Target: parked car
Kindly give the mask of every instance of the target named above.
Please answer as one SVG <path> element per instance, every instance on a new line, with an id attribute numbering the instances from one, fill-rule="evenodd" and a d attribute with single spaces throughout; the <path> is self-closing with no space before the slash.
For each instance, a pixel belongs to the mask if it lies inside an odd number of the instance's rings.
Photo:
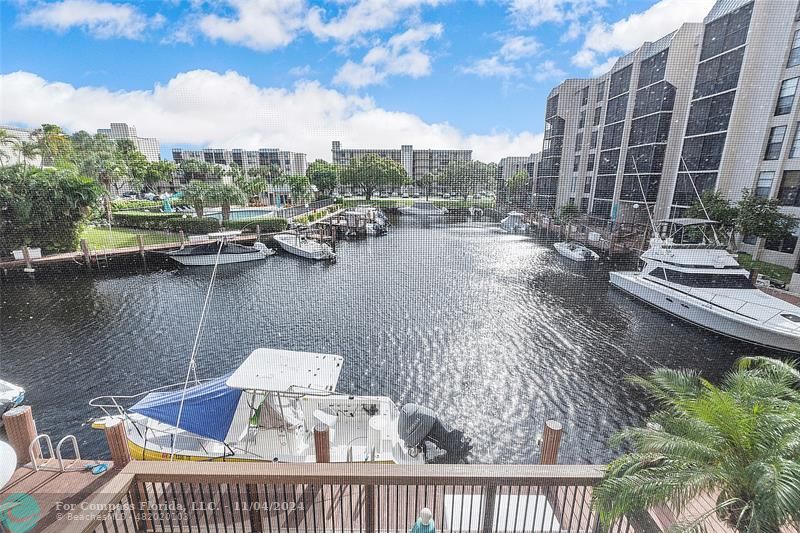
<path id="1" fill-rule="evenodd" d="M 445 199 L 449 199 L 451 197 L 450 193 L 444 193 L 442 197 Z"/>
<path id="2" fill-rule="evenodd" d="M 420 198 L 420 193 L 416 192 L 415 191 L 412 195 L 413 198 Z"/>

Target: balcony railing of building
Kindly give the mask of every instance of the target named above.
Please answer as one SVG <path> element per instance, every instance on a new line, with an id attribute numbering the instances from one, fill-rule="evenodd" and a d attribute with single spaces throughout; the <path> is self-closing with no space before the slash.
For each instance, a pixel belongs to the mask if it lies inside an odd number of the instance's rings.
<path id="1" fill-rule="evenodd" d="M 302 464 L 150 462 L 134 461 L 121 470 L 89 507 L 102 510 L 76 530 L 84 532 L 135 531 L 293 532 L 410 531 L 422 507 L 431 509 L 437 532 L 544 532 L 633 531 L 632 522 L 624 519 L 609 528 L 602 526 L 591 507 L 592 489 L 601 479 L 604 467 L 587 465 L 423 465 L 411 466 L 374 464 Z"/>

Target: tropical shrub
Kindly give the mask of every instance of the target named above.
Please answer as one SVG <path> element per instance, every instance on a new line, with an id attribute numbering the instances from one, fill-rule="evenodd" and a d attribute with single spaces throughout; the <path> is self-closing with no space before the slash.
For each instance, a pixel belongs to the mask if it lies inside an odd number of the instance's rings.
<path id="1" fill-rule="evenodd" d="M 135 210 L 161 211 L 164 202 L 160 201 L 154 201 L 133 199 L 131 200 L 115 200 L 111 202 L 111 208 L 113 212 Z M 173 208 L 180 207 L 191 207 L 190 204 L 184 201 L 171 201 L 170 202 Z"/>
<path id="2" fill-rule="evenodd" d="M 715 515 L 723 522 L 739 532 L 778 532 L 782 526 L 800 521 L 800 373 L 794 365 L 764 358 L 743 358 L 736 369 L 727 375 L 720 386 L 715 386 L 692 371 L 658 370 L 647 378 L 632 378 L 632 382 L 642 387 L 659 405 L 659 410 L 650 416 L 645 428 L 628 428 L 615 437 L 616 444 L 629 443 L 630 451 L 610 464 L 603 480 L 593 491 L 594 504 L 606 525 L 629 513 L 645 511 L 656 505 L 668 503 L 679 516 L 691 500 L 701 494 L 718 494 L 715 508 L 698 518 L 678 524 L 675 529 L 683 531 L 700 531 L 709 517 Z"/>
<path id="3" fill-rule="evenodd" d="M 198 218 L 179 213 L 155 213 L 136 211 L 115 213 L 113 221 L 114 226 L 133 228 L 168 231 L 177 231 L 182 230 L 188 234 L 200 234 L 219 230 L 220 224 L 218 220 L 213 218 Z"/>
<path id="4" fill-rule="evenodd" d="M 165 229 L 176 232 L 182 230 L 187 234 L 203 234 L 211 232 L 215 232 L 220 230 L 220 221 L 214 218 L 181 217 L 179 218 L 170 218 L 165 221 Z"/>
<path id="5" fill-rule="evenodd" d="M 287 222 L 285 218 L 269 217 L 260 217 L 236 220 L 225 221 L 224 226 L 226 230 L 236 230 L 255 231 L 255 226 L 260 225 L 261 231 L 267 233 L 284 231 L 287 226 Z"/>
<path id="6" fill-rule="evenodd" d="M 7 255 L 24 245 L 41 247 L 46 254 L 74 250 L 78 243 L 80 232 L 92 207 L 96 206 L 102 190 L 96 181 L 65 170 L 41 169 L 19 165 L 0 168 L 0 255 Z"/>

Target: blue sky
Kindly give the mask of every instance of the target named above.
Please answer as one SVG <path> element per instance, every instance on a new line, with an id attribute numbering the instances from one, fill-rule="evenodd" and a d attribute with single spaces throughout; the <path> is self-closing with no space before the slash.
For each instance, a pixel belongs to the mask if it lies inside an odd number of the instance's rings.
<path id="1" fill-rule="evenodd" d="M 114 120 L 136 125 L 140 135 L 159 137 L 164 155 L 174 146 L 276 147 L 309 153 L 312 158 L 329 156 L 330 140 L 340 139 L 345 146 L 414 145 L 431 148 L 468 147 L 483 160 L 496 160 L 505 155 L 523 155 L 540 150 L 544 103 L 550 88 L 566 77 L 587 77 L 607 70 L 617 56 L 678 27 L 681 22 L 701 20 L 714 0 L 240 0 L 208 1 L 8 0 L 2 4 L 0 67 L 0 123 L 35 126 L 42 122 L 60 123 L 70 130 L 94 130 Z"/>

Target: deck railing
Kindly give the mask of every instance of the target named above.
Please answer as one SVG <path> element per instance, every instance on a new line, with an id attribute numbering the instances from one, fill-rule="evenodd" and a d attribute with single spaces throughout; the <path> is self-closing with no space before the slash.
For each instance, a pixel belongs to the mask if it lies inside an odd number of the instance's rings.
<path id="1" fill-rule="evenodd" d="M 602 527 L 591 507 L 591 489 L 602 478 L 603 466 L 527 465 L 436 465 L 406 466 L 373 464 L 282 464 L 215 462 L 155 462 L 133 461 L 117 475 L 88 507 L 95 510 L 102 509 L 75 530 L 85 532 L 184 531 L 243 532 L 362 532 L 410 531 L 421 508 L 428 507 L 433 513 L 437 532 L 547 532 L 630 531 L 632 525 L 625 519 L 609 529 Z"/>

